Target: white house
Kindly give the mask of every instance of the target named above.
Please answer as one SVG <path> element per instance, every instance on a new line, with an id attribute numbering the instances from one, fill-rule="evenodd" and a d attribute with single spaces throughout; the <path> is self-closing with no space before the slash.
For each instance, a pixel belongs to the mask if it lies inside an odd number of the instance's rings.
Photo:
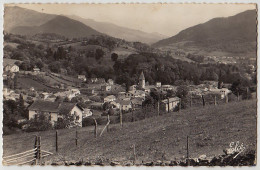
<path id="1" fill-rule="evenodd" d="M 78 75 L 78 79 L 84 81 L 86 81 L 86 79 L 85 75 Z"/>
<path id="2" fill-rule="evenodd" d="M 3 58 L 3 67 L 5 72 L 9 72 L 7 71 L 14 73 L 19 72 L 19 67 L 14 63 L 18 61 L 19 62 L 21 61 L 17 60 Z"/>
<path id="3" fill-rule="evenodd" d="M 180 98 L 176 97 L 172 97 L 174 98 L 170 98 L 168 99 L 162 100 L 162 106 L 163 110 L 168 111 L 168 110 L 173 111 L 178 105 L 180 101 Z"/>
<path id="4" fill-rule="evenodd" d="M 158 88 L 162 87 L 161 86 L 161 82 L 156 82 L 155 86 Z"/>
<path id="5" fill-rule="evenodd" d="M 111 95 L 104 97 L 104 103 L 107 102 L 111 102 L 116 100 L 116 97 L 114 95 Z"/>
<path id="6" fill-rule="evenodd" d="M 52 123 L 53 127 L 58 120 L 59 119 L 63 119 L 65 114 L 69 114 L 73 116 L 73 122 L 79 126 L 83 127 L 82 126 L 82 116 L 85 110 L 75 103 L 71 103 L 63 102 L 61 103 L 57 102 L 53 102 L 47 101 L 37 100 L 28 108 L 29 112 L 29 120 L 34 118 L 40 114 L 44 114 L 47 120 L 48 120 Z"/>
<path id="7" fill-rule="evenodd" d="M 101 90 L 104 91 L 111 91 L 111 85 L 103 85 L 102 87 L 101 85 Z"/>
<path id="8" fill-rule="evenodd" d="M 231 94 L 231 91 L 229 89 L 225 88 L 217 89 L 219 88 L 213 88 L 215 89 L 211 89 L 210 88 L 209 93 L 217 94 L 221 96 L 221 99 L 225 98 L 230 92 Z"/>

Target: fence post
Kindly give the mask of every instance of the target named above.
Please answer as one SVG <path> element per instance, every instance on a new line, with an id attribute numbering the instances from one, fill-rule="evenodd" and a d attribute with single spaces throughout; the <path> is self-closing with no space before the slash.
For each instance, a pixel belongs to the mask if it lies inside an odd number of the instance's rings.
<path id="1" fill-rule="evenodd" d="M 109 115 L 108 113 L 107 120 L 109 122 L 110 122 Z M 109 123 L 107 126 L 107 132 L 109 132 Z"/>
<path id="2" fill-rule="evenodd" d="M 226 96 L 226 103 L 228 103 L 228 93 Z"/>
<path id="3" fill-rule="evenodd" d="M 179 100 L 179 111 L 181 111 L 181 97 Z"/>
<path id="4" fill-rule="evenodd" d="M 249 90 L 248 87 L 246 87 L 246 95 L 247 101 L 249 98 L 248 94 Z"/>
<path id="5" fill-rule="evenodd" d="M 134 122 L 134 105 L 131 101 L 132 108 L 131 113 L 132 111 L 132 122 Z"/>
<path id="6" fill-rule="evenodd" d="M 237 101 L 239 101 L 239 96 L 240 98 L 239 93 L 238 91 L 238 93 L 237 97 Z"/>
<path id="7" fill-rule="evenodd" d="M 77 126 L 76 128 L 76 134 L 75 138 L 76 148 L 78 144 L 78 135 Z"/>
<path id="8" fill-rule="evenodd" d="M 205 102 L 204 95 L 202 95 L 202 96 L 203 108 L 205 106 Z"/>
<path id="9" fill-rule="evenodd" d="M 214 104 L 217 105 L 216 96 L 215 94 L 214 100 Z"/>
<path id="10" fill-rule="evenodd" d="M 189 167 L 190 162 L 189 164 L 189 136 L 187 136 L 187 164 Z"/>
<path id="11" fill-rule="evenodd" d="M 34 149 L 35 148 L 36 148 L 35 153 L 35 157 L 36 161 L 35 159 L 35 164 L 38 165 L 38 145 L 37 147 L 38 143 L 38 137 L 36 134 L 35 139 Z"/>
<path id="12" fill-rule="evenodd" d="M 158 100 L 157 107 L 157 111 L 159 117 L 160 114 L 160 101 Z"/>
<path id="13" fill-rule="evenodd" d="M 190 96 L 190 107 L 192 107 L 192 93 Z"/>
<path id="14" fill-rule="evenodd" d="M 122 115 L 122 108 L 120 104 L 120 110 L 119 108 L 120 114 L 120 125 L 123 126 Z"/>
<path id="15" fill-rule="evenodd" d="M 170 111 L 170 105 L 168 104 L 170 104 L 169 100 L 169 96 L 167 99 L 168 107 L 168 114 Z"/>
<path id="16" fill-rule="evenodd" d="M 56 147 L 56 152 L 58 152 L 58 131 L 56 129 L 56 145 L 55 143 Z"/>
<path id="17" fill-rule="evenodd" d="M 96 139 L 97 136 L 97 122 L 95 118 L 93 118 L 94 120 L 95 125 L 94 130 L 94 135 Z"/>
<path id="18" fill-rule="evenodd" d="M 41 165 L 41 138 L 39 135 L 38 140 L 38 153 L 39 165 Z"/>
<path id="19" fill-rule="evenodd" d="M 133 149 L 134 159 L 134 163 L 133 163 L 135 166 L 136 158 L 136 153 L 135 148 L 135 144 L 133 144 Z"/>

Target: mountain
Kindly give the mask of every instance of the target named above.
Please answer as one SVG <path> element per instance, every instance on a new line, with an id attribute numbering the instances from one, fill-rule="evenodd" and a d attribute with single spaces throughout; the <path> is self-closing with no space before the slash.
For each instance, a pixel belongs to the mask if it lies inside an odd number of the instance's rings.
<path id="1" fill-rule="evenodd" d="M 100 35 L 101 33 L 82 23 L 78 21 L 69 18 L 65 16 L 47 14 L 34 11 L 18 7 L 6 7 L 5 10 L 4 23 L 5 21 L 5 31 L 11 33 L 23 35 L 29 35 L 31 36 L 36 34 L 45 33 L 53 33 L 61 35 L 69 38 L 73 38 L 84 37 L 92 35 Z"/>
<path id="2" fill-rule="evenodd" d="M 68 18 L 64 16 L 56 16 L 56 17 L 42 25 L 38 26 L 19 26 L 12 29 L 11 32 L 15 34 L 26 35 L 33 35 L 43 33 L 53 33 L 61 35 L 70 38 L 74 38 L 85 37 L 93 35 L 98 35 L 102 34 L 93 29 L 78 21 Z"/>
<path id="3" fill-rule="evenodd" d="M 255 49 L 257 31 L 256 28 L 257 15 L 255 10 L 250 10 L 243 12 L 231 17 L 223 18 L 216 18 L 209 21 L 203 24 L 196 25 L 192 27 L 186 29 L 174 36 L 166 39 L 161 40 L 152 45 L 155 47 L 160 47 L 173 46 L 177 44 L 184 44 L 184 46 L 193 46 L 211 48 L 220 48 L 221 50 L 234 51 L 234 48 L 237 48 L 238 51 L 246 45 L 247 50 L 251 47 Z M 251 42 L 253 46 L 250 45 Z"/>
<path id="4" fill-rule="evenodd" d="M 4 29 L 7 33 L 8 32 L 15 27 L 20 26 L 39 26 L 51 20 L 57 16 L 55 15 L 42 13 L 27 9 L 15 6 L 14 7 L 10 7 L 6 6 L 4 10 Z"/>
<path id="5" fill-rule="evenodd" d="M 119 26 L 111 23 L 105 22 L 98 22 L 94 20 L 90 19 L 86 19 L 76 16 L 72 15 L 74 16 L 67 16 L 69 17 L 76 20 L 81 22 L 88 26 L 89 26 L 96 30 L 100 32 L 116 38 L 124 39 L 128 41 L 137 41 L 149 44 L 151 44 L 167 37 L 167 36 L 157 33 L 147 33 L 142 31 L 131 29 L 124 27 Z"/>

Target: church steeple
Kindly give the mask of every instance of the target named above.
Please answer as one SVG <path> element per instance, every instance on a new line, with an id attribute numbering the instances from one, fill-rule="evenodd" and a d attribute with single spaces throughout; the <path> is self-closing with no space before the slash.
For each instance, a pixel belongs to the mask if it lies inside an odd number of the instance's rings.
<path id="1" fill-rule="evenodd" d="M 143 71 L 142 71 L 139 78 L 139 87 L 141 88 L 145 88 L 145 79 Z"/>

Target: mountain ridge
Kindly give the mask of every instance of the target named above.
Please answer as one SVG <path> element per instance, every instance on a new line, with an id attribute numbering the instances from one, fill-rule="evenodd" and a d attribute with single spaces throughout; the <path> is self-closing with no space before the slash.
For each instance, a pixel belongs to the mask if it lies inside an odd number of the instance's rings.
<path id="1" fill-rule="evenodd" d="M 188 28 L 181 31 L 176 35 L 166 39 L 160 40 L 152 45 L 156 47 L 161 47 L 169 45 L 175 43 L 183 41 L 190 41 L 198 44 L 204 41 L 218 41 L 223 42 L 231 40 L 248 41 L 255 41 L 256 33 L 257 33 L 256 28 L 256 10 L 248 10 L 233 16 L 222 18 L 214 18 L 204 23 L 193 26 Z M 240 26 L 243 25 L 243 27 Z"/>

